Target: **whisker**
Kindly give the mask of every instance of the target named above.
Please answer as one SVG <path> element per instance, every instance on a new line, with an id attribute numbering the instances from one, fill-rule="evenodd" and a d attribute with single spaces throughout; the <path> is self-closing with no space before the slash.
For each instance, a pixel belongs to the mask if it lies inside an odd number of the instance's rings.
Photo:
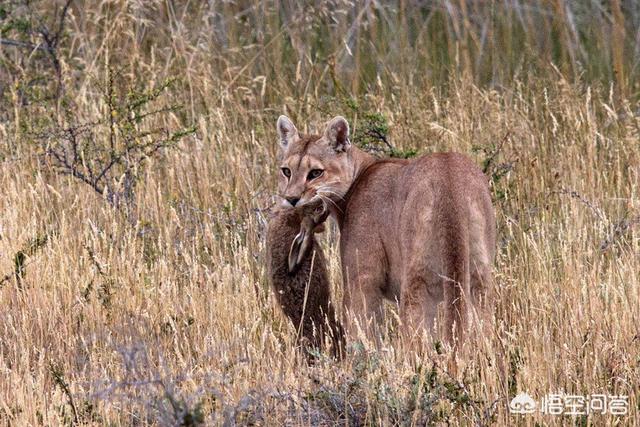
<path id="1" fill-rule="evenodd" d="M 320 191 L 317 191 L 317 195 L 320 196 L 323 201 L 328 202 L 329 202 L 335 206 L 337 210 L 338 210 L 342 213 L 344 213 L 342 209 L 329 197 L 325 197 Z"/>
<path id="2" fill-rule="evenodd" d="M 333 181 L 328 181 L 323 183 L 322 186 L 325 187 L 329 186 L 330 185 L 335 184 L 340 182 L 340 180 L 331 180 Z"/>
<path id="3" fill-rule="evenodd" d="M 340 200 L 344 200 L 344 198 L 335 192 L 335 191 L 327 189 L 322 189 L 324 190 L 318 190 L 324 193 L 331 194 L 332 194 Z"/>
<path id="4" fill-rule="evenodd" d="M 332 189 L 333 188 L 326 184 L 321 186 L 315 191 L 322 191 L 335 195 L 338 199 L 343 200 L 343 196 L 341 196 Z"/>

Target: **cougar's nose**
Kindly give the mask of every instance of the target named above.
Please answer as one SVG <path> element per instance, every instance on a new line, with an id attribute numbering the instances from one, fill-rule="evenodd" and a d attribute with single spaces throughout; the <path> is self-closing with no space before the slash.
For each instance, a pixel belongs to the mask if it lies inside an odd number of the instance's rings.
<path id="1" fill-rule="evenodd" d="M 286 200 L 290 203 L 292 207 L 296 207 L 294 206 L 299 202 L 300 198 L 294 197 L 287 197 Z"/>

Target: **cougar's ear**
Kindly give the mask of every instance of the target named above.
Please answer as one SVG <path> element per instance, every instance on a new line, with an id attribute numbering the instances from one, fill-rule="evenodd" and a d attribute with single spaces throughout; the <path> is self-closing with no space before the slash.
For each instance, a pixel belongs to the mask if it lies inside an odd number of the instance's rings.
<path id="1" fill-rule="evenodd" d="M 311 244 L 312 240 L 313 231 L 309 231 L 305 229 L 301 229 L 294 239 L 291 245 L 288 258 L 288 263 L 289 273 L 292 273 L 298 268 Z"/>
<path id="2" fill-rule="evenodd" d="M 333 149 L 338 152 L 344 151 L 350 147 L 349 132 L 349 126 L 347 120 L 341 116 L 337 116 L 331 120 L 328 124 L 324 134 L 325 138 Z"/>
<path id="3" fill-rule="evenodd" d="M 297 130 L 295 126 L 291 120 L 287 116 L 281 115 L 278 119 L 276 124 L 279 140 L 282 148 L 285 149 L 292 143 L 293 143 L 299 139 L 299 135 Z"/>

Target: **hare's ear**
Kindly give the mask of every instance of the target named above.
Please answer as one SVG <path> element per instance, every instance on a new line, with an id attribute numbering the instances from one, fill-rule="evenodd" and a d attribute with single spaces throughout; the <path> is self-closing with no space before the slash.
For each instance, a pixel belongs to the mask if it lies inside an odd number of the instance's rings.
<path id="1" fill-rule="evenodd" d="M 311 245 L 314 231 L 301 228 L 300 232 L 296 236 L 291 245 L 288 260 L 289 273 L 293 273 L 300 265 L 306 254 L 306 253 Z"/>
<path id="2" fill-rule="evenodd" d="M 347 120 L 341 116 L 335 116 L 327 125 L 324 135 L 325 138 L 333 149 L 338 152 L 347 150 L 351 144 L 349 138 L 349 126 Z"/>
<path id="3" fill-rule="evenodd" d="M 287 116 L 281 115 L 278 119 L 276 124 L 279 140 L 282 148 L 287 149 L 289 145 L 295 142 L 299 139 L 299 135 L 297 130 L 295 126 L 291 120 Z"/>

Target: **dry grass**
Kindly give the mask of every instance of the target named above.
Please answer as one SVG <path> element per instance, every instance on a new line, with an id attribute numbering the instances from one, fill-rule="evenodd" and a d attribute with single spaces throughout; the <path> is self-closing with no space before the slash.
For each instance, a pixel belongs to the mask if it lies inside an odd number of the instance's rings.
<path id="1" fill-rule="evenodd" d="M 618 31 L 610 45 L 606 31 L 622 14 L 583 15 L 558 1 L 565 15 L 514 4 L 496 3 L 491 10 L 463 10 L 461 2 L 439 2 L 429 31 L 419 32 L 416 12 L 360 6 L 315 4 L 316 11 L 302 18 L 295 3 L 283 2 L 279 13 L 265 3 L 178 6 L 175 2 L 105 2 L 71 8 L 59 53 L 63 96 L 57 99 L 45 96 L 58 89 L 45 52 L 0 46 L 0 85 L 0 281 L 0 360 L 0 421 L 7 425 L 141 425 L 250 424 L 353 425 L 422 424 L 427 420 L 463 424 L 637 425 L 640 421 L 640 127 L 633 76 L 637 76 L 635 50 L 636 31 L 632 3 L 623 2 L 628 31 Z M 375 113 L 389 123 L 389 140 L 400 150 L 468 152 L 491 175 L 499 230 L 499 249 L 495 270 L 499 295 L 494 340 L 468 360 L 458 379 L 449 378 L 435 349 L 420 355 L 403 352 L 386 339 L 383 350 L 355 344 L 342 364 L 325 358 L 308 367 L 294 347 L 294 330 L 277 308 L 264 274 L 264 219 L 275 189 L 275 119 L 283 111 L 315 130 L 331 115 L 345 114 L 358 132 Z M 119 70 L 119 94 L 133 87 L 151 88 L 172 77 L 177 83 L 157 101 L 162 105 L 182 105 L 184 109 L 155 115 L 147 126 L 175 130 L 194 125 L 197 133 L 145 163 L 138 186 L 135 224 L 91 188 L 73 177 L 58 174 L 42 160 L 42 145 L 34 135 L 56 127 L 95 122 L 108 110 L 103 92 L 111 68 Z M 508 401 L 520 390 L 539 398 L 549 393 L 630 395 L 630 415 L 620 418 L 596 415 L 574 418 L 534 415 L 519 418 L 508 413 Z M 325 239 L 335 294 L 341 295 L 335 229 Z M 501 30 L 490 38 L 493 48 L 472 48 L 486 21 Z M 538 35 L 531 29 L 545 22 L 563 35 Z M 594 43 L 587 46 L 578 37 L 586 27 Z M 456 44 L 456 32 L 464 32 L 472 45 Z M 106 128 L 97 126 L 95 139 L 106 138 Z M 52 17 L 52 0 L 39 13 Z M 369 54 L 367 39 L 383 50 Z M 23 42 L 38 43 L 38 34 L 28 34 Z M 296 16 L 291 26 L 283 25 L 282 16 Z M 525 43 L 532 52 L 520 54 L 518 43 Z M 438 42 L 437 24 L 446 28 Z M 446 44 L 436 56 L 436 42 Z M 583 65 L 595 78 L 585 78 Z"/>

